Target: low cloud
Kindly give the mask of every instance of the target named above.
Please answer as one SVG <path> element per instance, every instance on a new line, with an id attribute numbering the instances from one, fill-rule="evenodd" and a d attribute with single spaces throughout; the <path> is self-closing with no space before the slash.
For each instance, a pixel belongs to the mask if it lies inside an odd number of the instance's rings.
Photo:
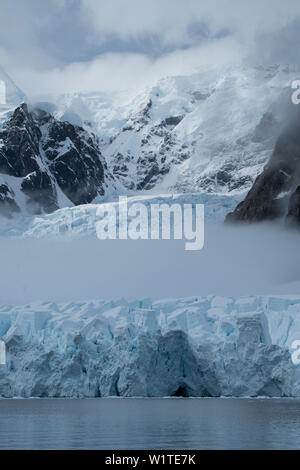
<path id="1" fill-rule="evenodd" d="M 0 63 L 28 95 L 40 95 L 50 92 L 112 90 L 139 87 L 141 83 L 146 84 L 162 76 L 189 73 L 204 66 L 230 65 L 241 62 L 258 64 L 263 63 L 288 62 L 297 63 L 296 45 L 299 40 L 300 4 L 298 0 L 289 0 L 288 5 L 280 0 L 254 0 L 248 3 L 237 0 L 212 0 L 208 2 L 171 0 L 115 0 L 111 3 L 104 0 L 49 0 L 45 2 L 38 0 L 0 0 Z"/>
<path id="2" fill-rule="evenodd" d="M 25 304 L 36 300 L 62 302 L 90 299 L 112 299 L 121 298 L 136 299 L 150 296 L 156 298 L 180 297 L 206 295 L 223 295 L 227 296 L 289 294 L 299 292 L 300 280 L 299 232 L 287 231 L 274 225 L 245 226 L 239 228 L 205 224 L 205 244 L 202 251 L 184 251 L 184 241 L 162 240 L 112 240 L 101 241 L 94 237 L 61 241 L 26 239 L 1 238 L 0 249 L 0 256 L 4 269 L 1 278 L 0 304 Z"/>
<path id="3" fill-rule="evenodd" d="M 212 42 L 204 46 L 171 52 L 154 59 L 143 54 L 123 53 L 111 53 L 103 54 L 88 62 L 78 62 L 47 70 L 35 70 L 30 67 L 12 68 L 14 79 L 26 92 L 30 96 L 69 92 L 116 91 L 131 89 L 135 90 L 150 84 L 162 77 L 192 73 L 204 67 L 206 68 L 239 63 L 241 59 L 241 53 L 239 45 L 230 37 Z"/>

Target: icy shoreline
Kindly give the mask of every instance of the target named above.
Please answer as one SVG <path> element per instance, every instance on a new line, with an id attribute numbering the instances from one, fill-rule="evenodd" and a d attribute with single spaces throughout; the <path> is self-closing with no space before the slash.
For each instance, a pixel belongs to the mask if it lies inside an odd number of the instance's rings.
<path id="1" fill-rule="evenodd" d="M 6 343 L 7 365 L 0 367 L 0 396 L 5 397 L 67 397 L 72 398 L 117 396 L 122 397 L 156 397 L 177 396 L 200 397 L 300 397 L 300 369 L 291 360 L 291 344 L 300 337 L 300 296 L 288 296 L 228 298 L 210 296 L 157 301 L 145 300 L 130 302 L 123 300 L 110 302 L 104 301 L 74 302 L 66 304 L 36 303 L 20 307 L 0 306 L 0 337 Z"/>

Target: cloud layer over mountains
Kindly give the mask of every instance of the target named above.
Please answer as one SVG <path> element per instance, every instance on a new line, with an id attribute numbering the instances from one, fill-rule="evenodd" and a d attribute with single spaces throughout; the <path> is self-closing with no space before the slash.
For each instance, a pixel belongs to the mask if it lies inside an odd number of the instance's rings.
<path id="1" fill-rule="evenodd" d="M 201 3 L 197 0 L 177 1 L 172 0 L 152 1 L 140 0 L 107 2 L 103 0 L 50 0 L 44 3 L 38 0 L 16 1 L 0 0 L 0 62 L 25 92 L 30 95 L 44 94 L 48 92 L 111 90 L 139 86 L 162 76 L 188 73 L 203 66 L 226 65 L 243 61 L 255 63 L 296 62 L 299 33 L 300 3 L 296 0 L 289 0 L 288 7 L 279 0 L 256 0 L 248 3 L 235 0 L 215 0 Z"/>

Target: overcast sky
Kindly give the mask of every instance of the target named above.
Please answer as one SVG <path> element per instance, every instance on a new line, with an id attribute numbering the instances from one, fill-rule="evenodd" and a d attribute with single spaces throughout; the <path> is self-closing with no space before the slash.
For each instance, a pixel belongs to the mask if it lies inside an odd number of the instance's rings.
<path id="1" fill-rule="evenodd" d="M 0 63 L 25 92 L 30 95 L 48 92 L 107 90 L 123 89 L 148 83 L 161 76 L 188 73 L 204 66 L 229 65 L 242 62 L 253 63 L 299 63 L 300 39 L 300 0 L 211 0 L 0 0 Z"/>

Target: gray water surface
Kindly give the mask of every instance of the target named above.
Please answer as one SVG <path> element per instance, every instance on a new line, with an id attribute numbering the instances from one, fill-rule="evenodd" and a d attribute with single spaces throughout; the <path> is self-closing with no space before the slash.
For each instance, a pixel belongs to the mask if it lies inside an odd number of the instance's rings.
<path id="1" fill-rule="evenodd" d="M 0 400 L 0 449 L 6 449 L 300 449 L 300 400 L 296 399 L 175 399 L 98 399 L 70 400 L 58 399 Z"/>

